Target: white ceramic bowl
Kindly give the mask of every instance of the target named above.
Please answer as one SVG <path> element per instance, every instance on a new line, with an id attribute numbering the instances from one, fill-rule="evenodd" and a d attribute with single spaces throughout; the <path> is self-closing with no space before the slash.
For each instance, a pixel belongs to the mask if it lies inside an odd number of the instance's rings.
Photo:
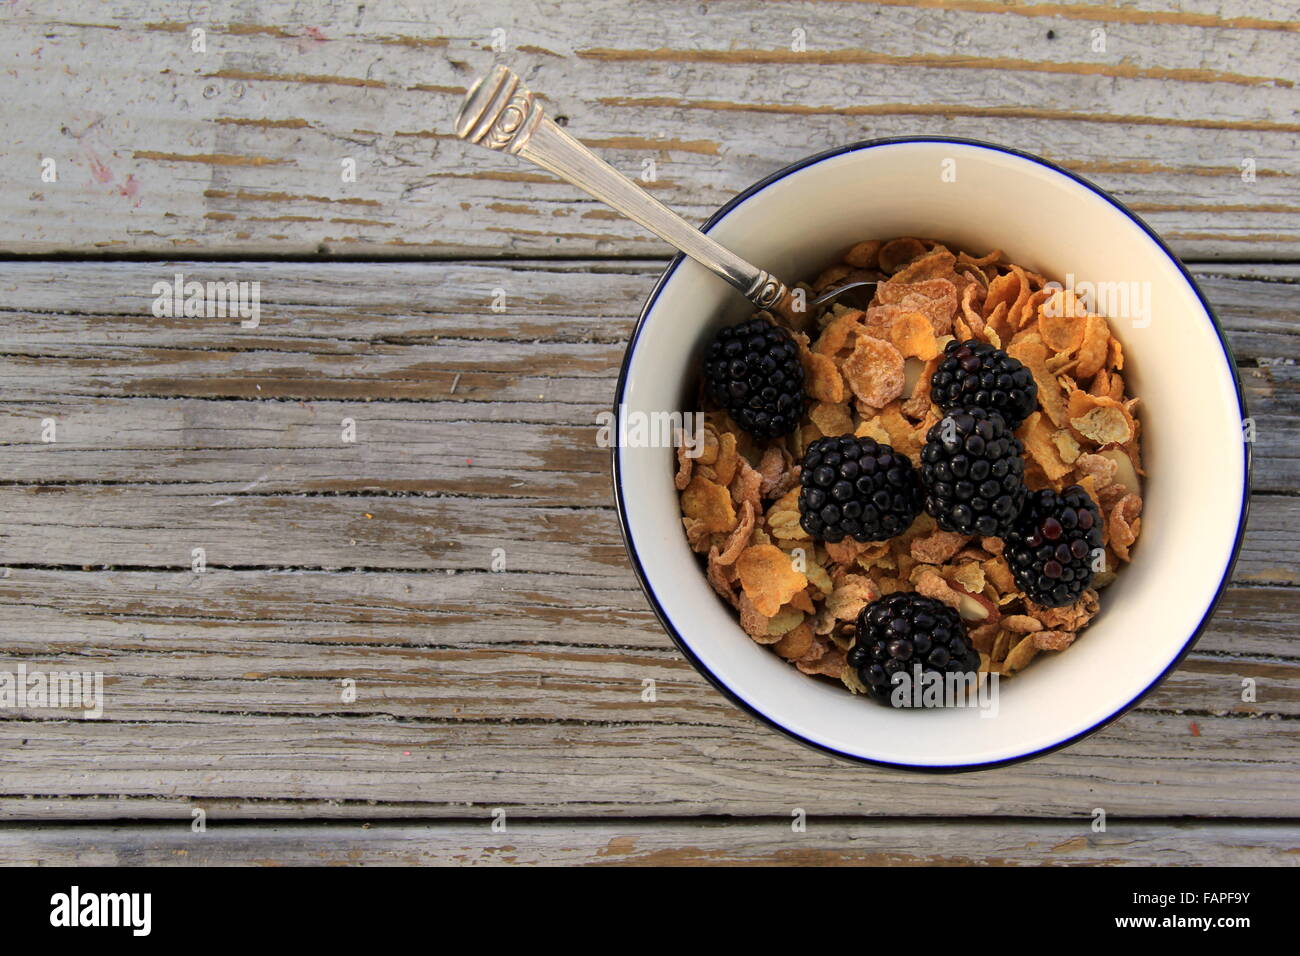
<path id="1" fill-rule="evenodd" d="M 713 593 L 682 531 L 670 448 L 615 448 L 613 483 L 630 558 L 664 627 L 695 666 L 731 699 L 770 725 L 815 748 L 858 761 L 929 771 L 979 769 L 1041 755 L 1087 735 L 1123 713 L 1162 680 L 1192 646 L 1228 580 L 1245 523 L 1249 480 L 1249 445 L 1242 440 L 1244 408 L 1231 354 L 1204 298 L 1182 265 L 1142 221 L 1095 186 L 1045 161 L 1008 149 L 971 141 L 923 137 L 860 143 L 804 159 L 744 191 L 711 219 L 704 230 L 751 261 L 791 281 L 811 278 L 859 240 L 909 235 L 935 238 L 978 255 L 999 247 L 1009 260 L 1059 281 L 1150 282 L 1151 320 L 1145 328 L 1121 319 L 1112 323 L 1125 348 L 1129 393 L 1140 396 L 1145 468 L 1143 526 L 1133 561 L 1102 594 L 1102 610 L 1077 643 L 1062 654 L 1043 653 L 1027 670 L 1002 684 L 997 717 L 981 717 L 976 709 L 892 710 L 855 697 L 840 687 L 803 674 L 745 635 L 730 609 Z M 688 410 L 703 348 L 714 330 L 751 313 L 748 303 L 696 263 L 679 257 L 670 265 L 650 296 L 630 342 L 617 389 L 616 413 Z"/>

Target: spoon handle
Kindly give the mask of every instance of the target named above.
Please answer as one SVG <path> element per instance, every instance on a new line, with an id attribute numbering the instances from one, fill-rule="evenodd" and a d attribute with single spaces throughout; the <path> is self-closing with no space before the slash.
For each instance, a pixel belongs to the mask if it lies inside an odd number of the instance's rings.
<path id="1" fill-rule="evenodd" d="M 772 308 L 788 297 L 786 286 L 773 275 L 748 263 L 685 221 L 593 153 L 548 118 L 532 92 L 523 87 L 517 74 L 499 65 L 472 86 L 456 118 L 455 131 L 459 138 L 492 149 L 520 156 L 577 187 L 641 225 L 731 284 L 759 308 Z"/>

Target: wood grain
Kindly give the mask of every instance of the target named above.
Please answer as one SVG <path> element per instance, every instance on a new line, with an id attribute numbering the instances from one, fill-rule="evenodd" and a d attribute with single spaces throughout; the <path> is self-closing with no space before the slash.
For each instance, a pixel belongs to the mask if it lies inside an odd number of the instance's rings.
<path id="1" fill-rule="evenodd" d="M 1296 782 L 1294 721 L 1240 717 L 1215 720 L 1195 714 L 1136 712 L 1063 753 L 1009 768 L 955 776 L 929 776 L 851 766 L 793 743 L 731 710 L 715 722 L 685 723 L 680 720 L 516 720 L 500 715 L 462 720 L 402 719 L 374 701 L 372 713 L 317 717 L 307 713 L 200 714 L 123 722 L 58 719 L 0 721 L 0 742 L 7 750 L 0 819 L 186 819 L 197 805 L 224 819 L 422 817 L 479 820 L 490 807 L 504 806 L 525 816 L 559 818 L 787 816 L 793 808 L 814 805 L 825 816 L 879 816 L 905 808 L 910 816 L 976 816 L 1085 819 L 1097 806 L 1118 817 L 1278 818 L 1292 815 Z M 703 707 L 717 694 L 694 678 Z M 626 682 L 628 697 L 640 695 L 639 678 Z M 177 681 L 156 681 L 158 698 Z"/>
<path id="2" fill-rule="evenodd" d="M 546 173 L 452 140 L 449 122 L 470 82 L 496 59 L 509 63 L 547 98 L 547 110 L 619 168 L 639 177 L 654 162 L 653 193 L 697 222 L 749 183 L 812 152 L 871 137 L 927 133 L 973 137 L 1031 150 L 1096 180 L 1141 213 L 1186 256 L 1296 260 L 1300 234 L 1294 185 L 1300 144 L 1294 10 L 1266 0 L 1221 5 L 1005 3 L 725 3 L 670 17 L 665 3 L 540 3 L 523 16 L 506 0 L 455 0 L 430 7 L 398 0 L 315 3 L 309 20 L 292 0 L 247 4 L 221 0 L 186 18 L 164 0 L 133 0 L 102 7 L 66 2 L 5 5 L 0 53 L 12 67 L 0 80 L 8 136 L 0 156 L 15 185 L 0 196 L 0 212 L 10 224 L 0 249 L 13 252 L 290 253 L 302 255 L 661 255 L 663 245 Z M 40 163 L 47 156 L 58 162 L 58 182 L 42 182 Z M 203 53 L 192 50 L 194 28 L 206 30 Z M 355 161 L 356 181 L 343 181 L 343 161 Z M 1241 178 L 1246 160 L 1254 162 L 1254 181 Z"/>
<path id="3" fill-rule="evenodd" d="M 102 672 L 106 702 L 98 721 L 65 711 L 0 709 L 0 864 L 1115 865 L 1296 864 L 1300 474 L 1297 291 L 1300 286 L 1300 131 L 1295 9 L 1274 0 L 1090 0 L 772 0 L 700 4 L 483 0 L 214 3 L 183 9 L 163 0 L 112 3 L 0 4 L 1 215 L 0 274 L 0 665 Z M 690 667 L 659 628 L 626 563 L 610 498 L 607 451 L 595 439 L 636 313 L 667 259 L 664 246 L 549 174 L 453 140 L 449 120 L 471 80 L 495 60 L 517 68 L 563 125 L 627 174 L 697 223 L 754 180 L 820 149 L 878 136 L 937 134 L 987 139 L 1045 156 L 1113 191 L 1187 257 L 1229 336 L 1257 431 L 1251 523 L 1233 584 L 1193 653 L 1137 710 L 1065 752 L 996 772 L 926 778 L 847 765 L 800 747 L 735 710 Z M 186 278 L 260 282 L 261 324 L 152 316 L 153 283 Z M 808 811 L 807 833 L 791 832 L 791 812 Z M 1094 809 L 1107 811 L 1108 832 L 1090 831 Z M 190 832 L 193 810 L 206 811 L 208 831 Z M 494 809 L 508 812 L 506 833 L 489 828 Z"/>
<path id="4" fill-rule="evenodd" d="M 568 822 L 504 819 L 505 832 L 493 832 L 489 813 L 478 823 L 283 824 L 250 826 L 214 824 L 202 833 L 190 832 L 188 820 L 166 825 L 84 827 L 48 825 L 0 829 L 0 865 L 27 865 L 37 859 L 49 865 L 162 866 L 476 865 L 705 866 L 1073 866 L 1121 865 L 1139 860 L 1170 866 L 1238 866 L 1295 865 L 1285 847 L 1295 846 L 1300 830 L 1287 824 L 1108 822 L 1106 832 L 1092 833 L 1089 819 L 1072 822 L 1021 822 L 1012 827 L 1003 822 L 886 820 L 857 823 L 821 820 L 811 811 L 804 832 L 793 832 L 790 820 L 683 823 L 660 821 Z"/>
<path id="5" fill-rule="evenodd" d="M 204 548 L 209 567 L 221 569 L 288 569 L 436 571 L 487 571 L 499 546 L 509 568 L 542 573 L 557 567 L 587 575 L 623 575 L 627 563 L 613 507 L 557 506 L 541 498 L 479 498 L 450 495 L 338 495 L 256 494 L 254 490 L 219 497 L 163 484 L 143 486 L 72 486 L 0 487 L 0 507 L 8 517 L 0 542 L 12 566 L 135 568 L 189 567 L 193 548 Z M 1294 529 L 1300 522 L 1300 498 L 1259 494 L 1253 498 L 1248 531 L 1236 568 L 1235 579 L 1250 584 L 1297 584 Z"/>
<path id="6" fill-rule="evenodd" d="M 537 493 L 532 480 L 546 475 L 546 494 L 559 504 L 608 503 L 607 464 L 595 442 L 597 415 L 609 409 L 625 341 L 662 262 L 333 263 L 329 269 L 294 263 L 84 263 L 73 268 L 18 262 L 0 264 L 0 344 L 9 414 L 0 419 L 11 479 L 34 483 L 137 482 L 210 484 L 212 493 L 227 494 L 257 480 L 261 492 L 385 491 L 523 497 Z M 1195 271 L 1230 337 L 1257 430 L 1254 482 L 1260 492 L 1286 492 L 1300 486 L 1297 353 L 1300 331 L 1294 319 L 1300 266 L 1236 265 L 1199 266 Z M 154 318 L 152 286 L 179 273 L 192 280 L 261 282 L 262 314 L 258 329 L 242 329 L 234 319 Z M 54 447 L 40 442 L 41 420 L 56 417 L 64 439 Z M 358 421 L 358 442 L 341 444 L 341 421 Z"/>
<path id="7" fill-rule="evenodd" d="M 1083 818 L 1097 805 L 1120 817 L 1287 817 L 1294 811 L 1297 601 L 1294 347 L 1297 331 L 1290 311 L 1300 266 L 1224 264 L 1198 270 L 1233 342 L 1259 424 L 1256 495 L 1237 581 L 1195 653 L 1139 710 L 1068 751 L 1024 766 L 959 778 L 922 779 L 846 766 L 781 738 L 738 712 L 688 666 L 657 626 L 627 566 L 609 497 L 608 453 L 595 442 L 595 415 L 608 407 L 631 318 L 664 263 L 588 261 L 438 263 L 3 263 L 0 387 L 9 398 L 0 427 L 6 455 L 0 608 L 4 663 L 104 672 L 108 705 L 99 722 L 32 710 L 0 720 L 0 818 L 186 820 L 197 805 L 219 820 L 478 818 L 492 805 L 537 818 L 748 816 L 778 819 L 805 802 L 830 817 L 878 816 L 905 805 L 911 814 Z M 189 278 L 263 282 L 263 324 L 249 331 L 233 320 L 160 320 L 149 314 L 152 284 L 181 270 Z M 342 418 L 358 422 L 357 444 L 339 442 Z M 42 420 L 57 419 L 59 442 L 40 442 Z M 205 548 L 207 571 L 191 572 L 192 548 Z M 505 546 L 506 570 L 490 571 L 493 548 Z M 1258 700 L 1241 702 L 1243 679 L 1256 681 Z M 644 679 L 656 681 L 657 702 L 640 700 Z M 357 700 L 340 699 L 347 679 L 357 682 Z M 494 289 L 505 289 L 505 311 L 493 311 Z M 1135 859 L 1164 853 L 1138 843 Z"/>

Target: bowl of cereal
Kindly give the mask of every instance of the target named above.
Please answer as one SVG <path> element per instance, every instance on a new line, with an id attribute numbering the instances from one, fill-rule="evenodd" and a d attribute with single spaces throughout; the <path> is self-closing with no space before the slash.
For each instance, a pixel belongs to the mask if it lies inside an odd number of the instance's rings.
<path id="1" fill-rule="evenodd" d="M 856 143 L 802 160 L 745 190 L 709 220 L 705 232 L 778 275 L 804 278 L 797 302 L 850 279 L 873 281 L 860 302 L 761 314 L 690 259 L 676 258 L 653 289 L 631 338 L 617 387 L 613 469 L 617 505 L 631 563 L 659 620 L 693 665 L 734 703 L 797 741 L 852 761 L 923 771 L 973 770 L 1011 763 L 1066 747 L 1120 716 L 1169 675 L 1203 630 L 1230 576 L 1244 528 L 1249 488 L 1249 446 L 1243 439 L 1244 404 L 1231 353 L 1210 308 L 1188 273 L 1147 225 L 1097 187 L 1039 158 L 988 144 L 938 136 Z M 677 443 L 644 439 L 666 415 L 682 425 Z"/>

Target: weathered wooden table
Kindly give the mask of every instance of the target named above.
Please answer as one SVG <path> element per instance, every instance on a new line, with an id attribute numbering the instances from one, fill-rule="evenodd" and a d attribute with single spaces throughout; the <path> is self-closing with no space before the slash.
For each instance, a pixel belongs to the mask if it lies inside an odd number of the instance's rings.
<path id="1" fill-rule="evenodd" d="M 185 22 L 167 1 L 13 3 L 0 7 L 3 330 L 0 505 L 0 667 L 102 672 L 103 717 L 29 708 L 0 712 L 0 862 L 705 862 L 1292 863 L 1296 862 L 1300 472 L 1297 466 L 1300 98 L 1295 5 L 1279 1 L 1042 2 L 720 3 L 214 2 Z M 1250 528 L 1234 584 L 1195 653 L 1136 712 L 1062 753 L 1001 771 L 933 778 L 853 767 L 798 747 L 740 714 L 691 669 L 656 625 L 624 559 L 595 421 L 609 403 L 626 336 L 668 250 L 582 195 L 532 169 L 452 140 L 448 122 L 469 81 L 495 58 L 516 67 L 574 133 L 696 222 L 749 182 L 809 152 L 871 136 L 927 132 L 985 138 L 1046 155 L 1102 184 L 1147 218 L 1189 262 L 1229 331 L 1258 431 Z M 155 283 L 184 279 L 260 282 L 260 319 L 154 316 Z M 1243 677 L 1258 681 L 1257 702 L 1240 701 Z M 657 681 L 658 702 L 641 701 L 642 679 Z M 1094 807 L 1108 812 L 1106 833 L 1091 830 Z"/>

